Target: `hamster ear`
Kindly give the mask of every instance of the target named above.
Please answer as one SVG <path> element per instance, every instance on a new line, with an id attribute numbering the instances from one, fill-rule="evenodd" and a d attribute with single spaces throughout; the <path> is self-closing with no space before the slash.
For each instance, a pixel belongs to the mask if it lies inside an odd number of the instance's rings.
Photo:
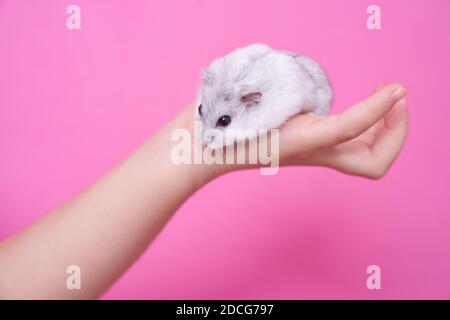
<path id="1" fill-rule="evenodd" d="M 256 105 L 260 102 L 262 95 L 260 92 L 253 92 L 245 94 L 241 97 L 241 101 L 247 105 L 245 106 L 252 106 Z"/>

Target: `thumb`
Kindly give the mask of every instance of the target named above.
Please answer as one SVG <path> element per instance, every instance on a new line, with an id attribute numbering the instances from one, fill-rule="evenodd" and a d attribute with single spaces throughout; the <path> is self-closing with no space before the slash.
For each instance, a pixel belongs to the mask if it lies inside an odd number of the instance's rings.
<path id="1" fill-rule="evenodd" d="M 320 120 L 308 131 L 315 145 L 321 147 L 327 147 L 334 146 L 357 137 L 374 125 L 393 108 L 395 104 L 403 98 L 406 94 L 406 90 L 401 84 L 390 84 L 374 93 L 368 98 L 354 105 L 340 114 L 328 116 Z"/>

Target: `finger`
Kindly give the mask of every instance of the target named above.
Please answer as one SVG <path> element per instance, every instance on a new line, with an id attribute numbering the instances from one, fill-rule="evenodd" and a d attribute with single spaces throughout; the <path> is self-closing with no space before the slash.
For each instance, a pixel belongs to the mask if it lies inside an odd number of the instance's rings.
<path id="1" fill-rule="evenodd" d="M 384 125 L 383 123 L 383 119 L 381 119 L 374 125 L 370 128 L 363 134 L 359 136 L 358 135 L 358 139 L 369 141 L 369 143 L 372 139 L 376 131 L 377 133 L 378 128 Z M 372 93 L 373 94 L 383 89 L 387 85 L 384 83 L 379 83 L 374 89 Z"/>
<path id="2" fill-rule="evenodd" d="M 329 147 L 339 144 L 357 137 L 374 125 L 386 114 L 391 110 L 396 103 L 405 96 L 406 92 L 403 86 L 396 84 L 390 84 L 377 92 L 365 100 L 358 103 L 340 114 L 327 117 L 321 119 L 310 129 L 308 133 L 318 147 Z"/>
<path id="3" fill-rule="evenodd" d="M 378 92 L 380 90 L 386 86 L 386 84 L 382 83 L 380 84 L 378 84 L 375 88 L 373 92 L 374 93 Z"/>
<path id="4" fill-rule="evenodd" d="M 385 118 L 385 126 L 379 131 L 372 147 L 372 151 L 376 160 L 379 164 L 380 167 L 384 166 L 383 170 L 386 172 L 390 167 L 400 152 L 401 149 L 406 140 L 408 128 L 408 114 L 406 104 L 406 100 L 402 99 L 397 103 L 393 109 Z"/>
<path id="5" fill-rule="evenodd" d="M 381 118 L 378 122 L 367 130 L 362 134 L 358 136 L 355 140 L 362 142 L 369 146 L 372 145 L 378 132 L 385 126 L 384 119 L 385 118 Z"/>
<path id="6" fill-rule="evenodd" d="M 382 121 L 384 125 L 377 133 L 374 138 L 372 147 L 358 139 L 349 141 L 328 149 L 323 149 L 309 158 L 307 164 L 314 165 L 320 165 L 330 167 L 342 172 L 366 177 L 374 179 L 382 178 L 391 166 L 398 155 L 407 137 L 408 121 L 408 117 L 405 99 L 401 99 L 393 108 Z"/>
<path id="7" fill-rule="evenodd" d="M 372 165 L 373 155 L 369 148 L 363 143 L 353 140 L 328 149 L 322 149 L 307 159 L 304 164 L 309 165 L 322 166 L 329 167 L 344 173 L 372 178 L 375 178 L 373 171 L 374 166 Z"/>

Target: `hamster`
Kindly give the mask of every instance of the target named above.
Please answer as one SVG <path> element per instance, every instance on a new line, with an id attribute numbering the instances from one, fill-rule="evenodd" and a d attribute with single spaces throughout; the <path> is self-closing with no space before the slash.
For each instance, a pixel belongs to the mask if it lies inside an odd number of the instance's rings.
<path id="1" fill-rule="evenodd" d="M 238 133 L 244 130 L 249 134 L 245 138 L 254 138 L 258 129 L 268 130 L 279 127 L 291 117 L 300 113 L 312 113 L 319 116 L 328 115 L 333 94 L 326 74 L 320 65 L 310 57 L 286 51 L 276 50 L 264 44 L 253 44 L 246 47 L 240 48 L 222 57 L 215 59 L 207 68 L 202 70 L 202 82 L 196 100 L 195 120 L 201 122 L 201 131 L 199 135 L 202 139 L 202 144 L 215 149 L 243 139 Z M 205 131 L 216 132 L 206 137 Z"/>

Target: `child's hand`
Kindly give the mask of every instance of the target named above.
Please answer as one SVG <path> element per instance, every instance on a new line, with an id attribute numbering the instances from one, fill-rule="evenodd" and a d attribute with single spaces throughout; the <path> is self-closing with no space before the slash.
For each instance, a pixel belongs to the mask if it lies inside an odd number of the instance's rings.
<path id="1" fill-rule="evenodd" d="M 407 134 L 407 111 L 405 98 L 406 90 L 399 84 L 390 84 L 377 89 L 372 96 L 356 104 L 339 114 L 322 117 L 318 117 L 310 114 L 300 115 L 291 119 L 280 129 L 279 142 L 280 165 L 284 166 L 301 165 L 312 165 L 329 167 L 345 173 L 375 179 L 381 178 L 388 170 L 399 153 L 405 141 Z M 206 165 L 207 180 L 226 172 L 241 169 L 255 167 L 255 165 L 245 165 L 232 164 L 228 165 Z M 191 117 L 192 109 L 186 114 Z M 187 122 L 193 122 L 190 117 Z M 247 144 L 247 148 L 252 147 Z"/>
<path id="2" fill-rule="evenodd" d="M 407 134 L 407 111 L 405 98 L 406 91 L 400 84 L 391 84 L 377 89 L 373 95 L 339 114 L 321 118 L 310 115 L 300 115 L 287 122 L 285 126 L 280 130 L 280 156 L 282 165 L 317 165 L 330 167 L 349 174 L 362 176 L 370 178 L 381 178 L 388 170 L 399 153 L 405 141 Z"/>

